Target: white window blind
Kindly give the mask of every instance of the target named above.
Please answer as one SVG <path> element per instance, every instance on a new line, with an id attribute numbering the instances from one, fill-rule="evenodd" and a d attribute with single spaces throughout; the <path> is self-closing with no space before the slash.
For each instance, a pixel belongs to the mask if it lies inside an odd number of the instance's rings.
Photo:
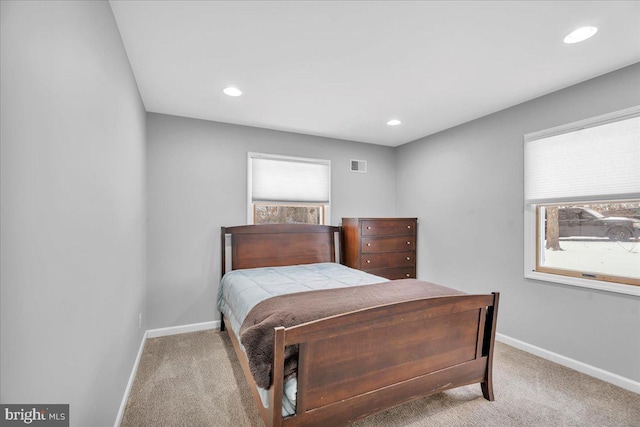
<path id="1" fill-rule="evenodd" d="M 251 202 L 263 202 L 267 201 L 284 202 L 320 203 L 326 204 L 330 202 L 330 162 L 326 160 L 319 160 L 276 156 L 253 153 L 249 153 L 251 172 Z"/>
<path id="2" fill-rule="evenodd" d="M 640 107 L 635 107 L 627 110 L 548 130 L 526 135 L 524 148 L 525 164 L 525 200 L 527 204 L 560 201 L 636 198 L 640 197 Z"/>

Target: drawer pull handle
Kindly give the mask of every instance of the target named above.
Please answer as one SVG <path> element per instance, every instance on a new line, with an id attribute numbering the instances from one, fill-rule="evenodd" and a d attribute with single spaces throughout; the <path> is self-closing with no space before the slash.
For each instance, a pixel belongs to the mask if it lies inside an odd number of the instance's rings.
<path id="1" fill-rule="evenodd" d="M 366 260 L 367 263 L 371 263 L 371 260 Z"/>
<path id="2" fill-rule="evenodd" d="M 410 274 L 408 273 L 407 272 L 406 277 L 410 277 Z"/>
<path id="3" fill-rule="evenodd" d="M 407 260 L 410 260 L 410 257 L 406 257 Z"/>
<path id="4" fill-rule="evenodd" d="M 409 225 L 407 225 L 407 229 L 411 229 L 411 226 Z"/>
<path id="5" fill-rule="evenodd" d="M 367 246 L 370 247 L 371 245 L 371 243 L 367 243 Z"/>
<path id="6" fill-rule="evenodd" d="M 367 229 L 369 230 L 372 228 L 369 226 L 367 226 Z"/>
<path id="7" fill-rule="evenodd" d="M 407 245 L 410 245 L 412 243 L 409 241 L 407 241 Z"/>

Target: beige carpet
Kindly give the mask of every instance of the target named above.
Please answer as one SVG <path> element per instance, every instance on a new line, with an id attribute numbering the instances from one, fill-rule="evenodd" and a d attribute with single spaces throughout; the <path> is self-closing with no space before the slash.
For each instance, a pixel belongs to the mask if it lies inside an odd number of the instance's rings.
<path id="1" fill-rule="evenodd" d="M 478 384 L 441 393 L 394 408 L 354 424 L 359 427 L 380 426 L 452 427 L 457 426 L 609 426 L 613 427 L 640 426 L 640 395 L 625 390 L 497 342 L 494 364 L 494 382 L 495 402 L 488 402 L 483 397 Z M 211 330 L 147 340 L 121 426 L 263 426 L 227 334 Z"/>

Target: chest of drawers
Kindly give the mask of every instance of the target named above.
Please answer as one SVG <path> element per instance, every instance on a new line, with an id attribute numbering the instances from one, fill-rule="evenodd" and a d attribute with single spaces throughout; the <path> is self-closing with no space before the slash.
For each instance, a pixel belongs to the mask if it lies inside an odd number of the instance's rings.
<path id="1" fill-rule="evenodd" d="M 417 218 L 342 218 L 342 243 L 343 263 L 348 266 L 390 279 L 416 278 Z"/>

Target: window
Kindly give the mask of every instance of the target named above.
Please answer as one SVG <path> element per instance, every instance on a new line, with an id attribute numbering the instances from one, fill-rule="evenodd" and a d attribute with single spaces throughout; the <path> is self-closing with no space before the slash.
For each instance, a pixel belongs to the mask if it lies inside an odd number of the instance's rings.
<path id="1" fill-rule="evenodd" d="M 544 227 L 538 234 L 536 271 L 620 283 L 627 283 L 640 286 L 640 242 L 637 238 L 640 234 L 640 200 L 619 202 L 601 202 L 585 204 L 562 205 L 539 205 L 537 209 L 537 222 Z"/>
<path id="2" fill-rule="evenodd" d="M 330 224 L 330 188 L 331 165 L 329 160 L 311 159 L 249 152 L 248 157 L 248 224 L 285 223 Z"/>
<path id="3" fill-rule="evenodd" d="M 525 277 L 631 294 L 640 295 L 640 106 L 547 130 L 525 135 Z"/>

